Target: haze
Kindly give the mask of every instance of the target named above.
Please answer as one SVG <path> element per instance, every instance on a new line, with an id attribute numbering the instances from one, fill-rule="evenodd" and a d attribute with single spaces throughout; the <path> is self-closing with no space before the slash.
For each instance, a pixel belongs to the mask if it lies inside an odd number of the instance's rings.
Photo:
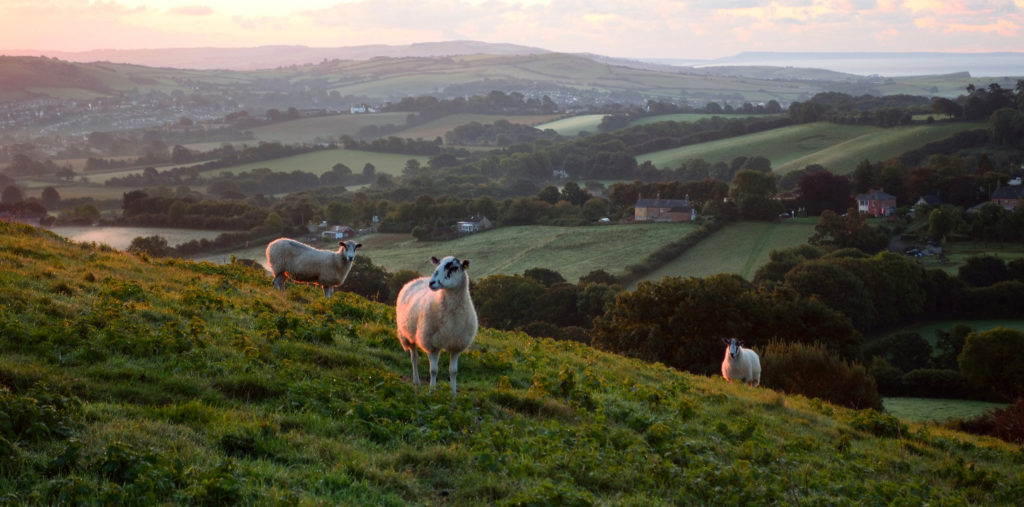
<path id="1" fill-rule="evenodd" d="M 618 0 L 305 0 L 301 1 L 233 0 L 206 2 L 199 0 L 5 0 L 0 7 L 0 50 L 86 51 L 96 49 L 136 49 L 201 47 L 248 47 L 266 45 L 300 45 L 323 47 L 458 40 L 512 43 L 565 52 L 587 52 L 616 57 L 694 59 L 717 58 L 745 51 L 894 51 L 983 52 L 1023 50 L 1024 0 L 769 0 L 706 0 L 694 1 L 644 0 L 625 2 Z"/>

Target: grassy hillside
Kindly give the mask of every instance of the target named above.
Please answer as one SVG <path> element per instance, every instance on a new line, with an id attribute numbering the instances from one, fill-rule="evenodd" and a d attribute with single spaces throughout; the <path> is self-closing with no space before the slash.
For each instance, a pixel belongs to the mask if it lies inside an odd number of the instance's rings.
<path id="1" fill-rule="evenodd" d="M 719 273 L 737 273 L 748 280 L 752 279 L 757 269 L 768 263 L 771 250 L 780 250 L 806 243 L 807 238 L 814 234 L 814 226 L 818 220 L 791 219 L 778 222 L 741 222 L 730 224 L 703 240 L 668 264 L 645 277 L 644 280 L 655 281 L 667 276 L 696 277 L 700 278 Z"/>
<path id="2" fill-rule="evenodd" d="M 821 123 L 805 124 L 651 153 L 636 157 L 639 162 L 650 161 L 658 168 L 675 168 L 687 160 L 701 158 L 709 162 L 727 162 L 740 155 L 749 156 L 761 155 L 769 159 L 775 172 L 782 174 L 817 163 L 838 174 L 851 173 L 858 163 L 864 160 L 878 161 L 887 159 L 923 145 L 946 138 L 959 131 L 985 127 L 983 123 L 955 123 L 939 123 L 934 125 L 886 128 Z"/>
<path id="3" fill-rule="evenodd" d="M 4 223 L 0 225 L 0 351 L 0 411 L 6 416 L 0 428 L 0 487 L 9 503 L 37 505 L 61 503 L 276 504 L 632 505 L 785 503 L 836 504 L 1008 504 L 1017 501 L 1024 484 L 1019 447 L 871 412 L 855 412 L 813 400 L 697 377 L 573 344 L 533 339 L 521 334 L 483 330 L 460 364 L 459 395 L 453 399 L 444 385 L 433 392 L 412 389 L 408 358 L 393 335 L 393 309 L 342 293 L 328 300 L 308 286 L 273 292 L 263 273 L 244 266 L 147 259 L 66 241 L 38 229 Z"/>
<path id="4" fill-rule="evenodd" d="M 303 143 L 312 143 L 318 138 L 335 140 L 344 135 L 356 136 L 360 129 L 369 126 L 378 126 L 390 124 L 397 125 L 405 125 L 407 113 L 373 113 L 371 114 L 349 114 L 297 119 L 254 128 L 250 129 L 256 141 L 279 142 L 286 144 Z M 253 146 L 257 142 L 250 142 Z"/>
<path id="5" fill-rule="evenodd" d="M 399 131 L 395 135 L 403 138 L 433 140 L 437 137 L 443 137 L 448 132 L 459 126 L 475 122 L 482 124 L 492 124 L 500 120 L 504 120 L 512 123 L 533 126 L 537 126 L 558 117 L 558 115 L 510 115 L 488 114 L 473 114 L 467 113 L 450 115 L 419 125 Z"/>
<path id="6" fill-rule="evenodd" d="M 583 132 L 596 133 L 601 122 L 605 115 L 601 114 L 591 114 L 568 117 L 534 126 L 542 130 L 551 129 L 564 136 L 575 136 Z"/>

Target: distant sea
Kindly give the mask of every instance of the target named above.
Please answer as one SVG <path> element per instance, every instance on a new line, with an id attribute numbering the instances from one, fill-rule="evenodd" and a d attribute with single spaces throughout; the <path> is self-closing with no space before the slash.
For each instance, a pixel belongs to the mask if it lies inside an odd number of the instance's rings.
<path id="1" fill-rule="evenodd" d="M 738 55 L 711 60 L 659 59 L 658 63 L 700 68 L 715 66 L 761 66 L 815 68 L 866 76 L 872 75 L 891 76 L 937 75 L 968 72 L 974 77 L 1024 76 L 1024 52 L 976 53 L 935 53 L 929 52 L 907 53 L 817 53 L 745 52 Z"/>

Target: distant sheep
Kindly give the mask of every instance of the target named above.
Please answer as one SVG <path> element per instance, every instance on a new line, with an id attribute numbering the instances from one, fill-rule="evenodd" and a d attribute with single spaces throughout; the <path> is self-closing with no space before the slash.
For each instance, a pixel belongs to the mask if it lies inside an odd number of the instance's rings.
<path id="1" fill-rule="evenodd" d="M 722 365 L 722 375 L 728 382 L 737 379 L 753 387 L 757 387 L 760 383 L 761 367 L 758 354 L 752 350 L 742 347 L 742 342 L 734 338 L 727 340 L 723 338 L 723 342 L 727 347 Z"/>
<path id="2" fill-rule="evenodd" d="M 318 285 L 323 289 L 325 297 L 330 297 L 333 293 L 346 279 L 353 265 L 356 251 L 363 244 L 352 241 L 339 242 L 338 251 L 321 250 L 291 239 L 280 238 L 271 242 L 266 249 L 267 260 L 274 277 L 273 286 L 281 291 L 285 289 L 286 277 L 296 282 Z"/>
<path id="3" fill-rule="evenodd" d="M 438 369 L 438 359 L 441 351 L 446 349 L 450 353 L 449 374 L 452 395 L 456 395 L 456 379 L 459 355 L 472 344 L 478 329 L 478 320 L 470 295 L 468 274 L 469 260 L 460 261 L 450 255 L 439 261 L 436 257 L 431 257 L 431 262 L 437 266 L 432 276 L 414 279 L 403 286 L 397 298 L 396 307 L 397 334 L 402 347 L 410 353 L 414 386 L 420 386 L 417 347 L 428 353 L 430 372 L 430 389 L 435 388 Z"/>

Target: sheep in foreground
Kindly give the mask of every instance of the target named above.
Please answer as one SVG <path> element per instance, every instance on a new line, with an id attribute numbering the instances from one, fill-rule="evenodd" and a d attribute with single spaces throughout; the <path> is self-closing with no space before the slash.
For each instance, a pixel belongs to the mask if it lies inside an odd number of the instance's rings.
<path id="1" fill-rule="evenodd" d="M 432 276 L 414 279 L 403 286 L 397 298 L 396 307 L 397 334 L 402 347 L 410 353 L 414 386 L 420 385 L 417 363 L 418 359 L 417 347 L 428 354 L 430 370 L 430 389 L 435 388 L 438 369 L 438 359 L 441 351 L 446 349 L 450 353 L 449 374 L 452 395 L 456 395 L 456 379 L 459 355 L 471 345 L 477 332 L 478 320 L 470 295 L 468 274 L 469 260 L 460 261 L 451 255 L 439 261 L 436 257 L 431 257 L 431 262 L 437 266 Z"/>
<path id="2" fill-rule="evenodd" d="M 273 283 L 274 287 L 280 290 L 284 290 L 287 277 L 296 282 L 307 283 L 320 286 L 323 290 L 325 297 L 330 297 L 334 292 L 346 279 L 353 265 L 356 251 L 363 244 L 352 241 L 339 242 L 338 251 L 321 250 L 291 239 L 280 238 L 271 242 L 266 249 L 267 261 L 274 276 Z"/>
<path id="3" fill-rule="evenodd" d="M 760 383 L 761 367 L 758 354 L 752 350 L 742 347 L 742 342 L 734 338 L 727 340 L 723 338 L 723 342 L 727 347 L 722 365 L 722 375 L 728 382 L 737 379 L 753 387 L 757 387 Z"/>

